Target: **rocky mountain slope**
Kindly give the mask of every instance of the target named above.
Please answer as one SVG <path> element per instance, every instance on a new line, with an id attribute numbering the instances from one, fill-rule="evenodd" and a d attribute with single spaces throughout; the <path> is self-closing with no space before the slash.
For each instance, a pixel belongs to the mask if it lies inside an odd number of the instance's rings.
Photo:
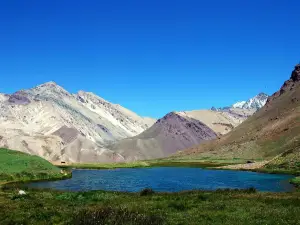
<path id="1" fill-rule="evenodd" d="M 116 141 L 139 134 L 152 125 L 156 120 L 148 118 L 143 118 L 132 112 L 118 105 L 110 103 L 99 97 L 93 94 L 81 91 L 76 94 L 71 94 L 55 83 L 49 82 L 31 89 L 19 91 L 11 95 L 4 94 L 0 94 L 0 146 L 2 146 L 41 156 L 52 161 L 60 160 L 81 162 L 79 161 L 111 161 L 122 160 L 122 156 L 118 155 L 103 147 L 109 144 Z"/>
<path id="2" fill-rule="evenodd" d="M 184 149 L 203 142 L 204 141 L 214 139 L 231 131 L 232 130 L 244 121 L 256 111 L 255 109 L 249 109 L 232 108 L 218 111 L 214 110 L 200 110 L 176 112 L 169 113 L 161 119 L 160 119 L 151 127 L 139 135 L 131 138 L 124 139 L 108 147 L 110 149 L 123 156 L 128 161 L 134 160 L 158 158 L 165 157 Z"/>
<path id="3" fill-rule="evenodd" d="M 120 141 L 110 147 L 110 149 L 123 156 L 126 161 L 159 158 L 173 154 L 178 151 L 200 143 L 204 141 L 213 139 L 217 137 L 216 133 L 203 123 L 188 116 L 184 113 L 171 112 L 156 122 L 153 126 L 142 133 L 132 138 L 128 138 Z"/>
<path id="4" fill-rule="evenodd" d="M 271 159 L 276 156 L 278 160 L 273 160 L 272 163 L 277 163 L 281 166 L 292 165 L 296 166 L 300 158 L 300 111 L 300 65 L 297 65 L 293 71 L 290 79 L 286 81 L 279 91 L 268 98 L 266 105 L 239 126 L 229 133 L 218 139 L 188 149 L 176 156 L 183 158 L 200 158 L 207 157 L 212 159 L 216 159 L 220 158 L 225 159 L 239 158 L 244 159 Z M 288 158 L 290 161 L 287 163 Z"/>
<path id="5" fill-rule="evenodd" d="M 198 120 L 205 124 L 213 130 L 219 135 L 223 135 L 229 132 L 239 125 L 249 117 L 253 115 L 256 111 L 265 105 L 268 95 L 261 93 L 246 101 L 239 102 L 227 107 L 218 108 L 212 107 L 211 110 L 204 110 L 184 111 L 185 115 Z"/>
<path id="6" fill-rule="evenodd" d="M 215 110 L 201 110 L 187 111 L 181 112 L 184 114 L 189 117 L 200 121 L 206 125 L 219 135 L 223 135 L 229 132 L 244 121 L 256 111 L 254 110 L 247 109 L 247 110 L 235 108 L 231 108 L 229 109 L 217 111 Z"/>
<path id="7" fill-rule="evenodd" d="M 259 94 L 252 98 L 246 101 L 244 101 L 238 102 L 232 105 L 232 108 L 249 109 L 253 109 L 258 110 L 263 107 L 266 103 L 268 98 L 268 95 L 264 93 L 259 93 Z"/>

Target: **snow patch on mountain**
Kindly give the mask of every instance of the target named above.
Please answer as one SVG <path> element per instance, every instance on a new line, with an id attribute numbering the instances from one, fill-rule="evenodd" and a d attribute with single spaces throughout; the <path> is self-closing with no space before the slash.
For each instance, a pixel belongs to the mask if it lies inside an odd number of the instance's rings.
<path id="1" fill-rule="evenodd" d="M 266 103 L 269 96 L 268 95 L 264 93 L 261 93 L 246 101 L 238 102 L 232 105 L 233 108 L 250 109 L 255 109 L 257 110 L 263 107 Z"/>
<path id="2" fill-rule="evenodd" d="M 242 102 L 238 102 L 232 105 L 233 108 L 243 108 L 243 107 L 246 102 L 247 101 L 240 101 Z"/>

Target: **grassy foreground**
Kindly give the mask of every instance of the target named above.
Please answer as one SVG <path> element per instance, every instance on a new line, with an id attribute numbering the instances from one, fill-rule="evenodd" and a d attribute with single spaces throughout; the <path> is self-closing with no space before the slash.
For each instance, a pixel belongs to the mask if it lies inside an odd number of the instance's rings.
<path id="1" fill-rule="evenodd" d="M 0 220 L 2 225 L 11 224 L 76 224 L 80 225 L 99 224 L 112 224 L 116 225 L 127 224 L 135 225 L 162 224 L 232 224 L 299 224 L 300 218 L 300 193 L 256 193 L 253 189 L 243 191 L 237 190 L 226 190 L 211 192 L 198 191 L 167 194 L 158 194 L 147 191 L 135 194 L 97 191 L 91 192 L 76 192 L 39 191 L 27 190 L 28 195 L 21 197 L 17 195 L 15 191 L 11 190 L 0 192 Z"/>
<path id="2" fill-rule="evenodd" d="M 13 181 L 26 181 L 30 180 L 53 179 L 57 179 L 62 178 L 67 175 L 61 173 L 61 169 L 57 168 L 47 161 L 37 156 L 30 155 L 17 151 L 10 150 L 2 148 L 0 148 L 0 184 L 3 183 Z"/>

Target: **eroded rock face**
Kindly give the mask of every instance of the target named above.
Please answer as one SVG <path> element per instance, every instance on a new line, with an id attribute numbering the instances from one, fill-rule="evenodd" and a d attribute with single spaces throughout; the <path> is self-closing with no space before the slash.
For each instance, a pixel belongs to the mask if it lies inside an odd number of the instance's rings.
<path id="1" fill-rule="evenodd" d="M 70 128 L 66 126 L 64 126 L 62 127 L 53 133 L 53 135 L 59 136 L 64 142 L 65 143 L 70 143 L 74 140 L 75 140 L 79 133 L 75 128 Z"/>
<path id="2" fill-rule="evenodd" d="M 298 85 L 300 80 L 300 64 L 297 64 L 292 72 L 290 79 L 284 82 L 284 83 L 280 89 L 280 90 L 276 92 L 271 96 L 268 99 L 266 105 L 267 108 L 275 98 L 277 98 L 286 92 L 291 90 L 296 86 L 294 85 Z"/>
<path id="3" fill-rule="evenodd" d="M 29 104 L 31 102 L 24 92 L 20 91 L 21 92 L 17 92 L 9 96 L 8 102 L 13 104 L 24 105 Z"/>
<path id="4" fill-rule="evenodd" d="M 294 71 L 292 72 L 291 79 L 295 82 L 296 81 L 300 81 L 300 64 L 297 64 L 295 67 Z"/>

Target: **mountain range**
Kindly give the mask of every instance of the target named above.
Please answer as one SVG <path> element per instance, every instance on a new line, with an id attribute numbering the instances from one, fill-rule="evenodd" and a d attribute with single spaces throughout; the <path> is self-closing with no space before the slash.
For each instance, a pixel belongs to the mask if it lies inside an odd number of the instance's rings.
<path id="1" fill-rule="evenodd" d="M 49 160 L 54 161 L 60 160 L 65 161 L 85 162 L 94 161 L 115 161 L 123 157 L 102 147 L 106 145 L 124 138 L 133 136 L 138 134 L 150 127 L 155 121 L 154 119 L 141 117 L 127 109 L 119 105 L 110 103 L 99 97 L 91 93 L 80 91 L 76 94 L 71 94 L 54 82 L 49 82 L 31 89 L 19 91 L 11 95 L 1 94 L 0 103 L 0 145 L 6 147 L 41 156 Z"/>
<path id="2" fill-rule="evenodd" d="M 192 147 L 178 154 L 176 157 L 181 158 L 196 158 L 221 159 L 261 159 L 270 160 L 265 167 L 273 167 L 284 169 L 291 169 L 300 168 L 299 162 L 300 158 L 300 95 L 300 64 L 297 64 L 290 77 L 282 86 L 279 90 L 269 97 L 264 107 L 262 108 L 233 130 L 227 134 L 215 140 L 209 141 L 203 144 Z"/>
<path id="3" fill-rule="evenodd" d="M 266 94 L 260 94 L 244 102 L 219 109 L 172 112 L 158 120 L 152 118 L 142 117 L 131 111 L 117 104 L 113 104 L 90 92 L 80 91 L 73 95 L 54 82 L 48 82 L 30 89 L 18 91 L 12 94 L 0 94 L 0 146 L 38 155 L 50 161 L 85 162 L 108 162 L 129 161 L 165 157 L 208 140 L 215 139 L 231 131 L 264 105 L 266 101 Z"/>

